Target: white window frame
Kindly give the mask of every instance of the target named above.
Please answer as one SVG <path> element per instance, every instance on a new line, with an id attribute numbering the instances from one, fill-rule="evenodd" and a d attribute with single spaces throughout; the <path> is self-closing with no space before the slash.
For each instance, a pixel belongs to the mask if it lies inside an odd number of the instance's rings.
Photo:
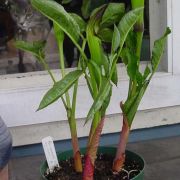
<path id="1" fill-rule="evenodd" d="M 6 75 L 0 76 L 0 114 L 10 128 L 15 138 L 15 145 L 32 144 L 30 143 L 40 142 L 40 138 L 48 134 L 47 133 L 54 134 L 55 139 L 64 139 L 69 138 L 69 134 L 67 128 L 66 114 L 61 102 L 58 102 L 39 112 L 35 112 L 43 95 L 52 84 L 50 79 L 46 72 L 35 72 L 31 73 L 12 75 Z M 180 2 L 179 0 L 150 0 L 150 26 L 151 48 L 154 40 L 161 36 L 165 27 L 169 26 L 174 31 L 168 38 L 167 43 L 167 50 L 163 58 L 160 70 L 154 77 L 142 102 L 139 108 L 139 112 L 149 111 L 150 110 L 154 112 L 155 109 L 165 108 L 180 105 L 180 83 L 177 83 L 180 78 L 180 62 L 178 58 L 178 55 L 180 40 L 179 34 L 180 30 L 180 25 L 177 23 L 180 18 L 179 12 Z M 104 132 L 107 133 L 118 132 L 120 127 L 118 117 L 119 112 L 120 114 L 119 102 L 126 99 L 128 84 L 128 80 L 123 65 L 119 64 L 118 68 L 120 81 L 118 87 L 113 89 L 113 95 L 111 103 L 107 113 L 109 119 L 113 119 L 111 125 L 106 127 Z M 79 119 L 78 124 L 81 128 L 79 136 L 88 135 L 82 131 L 83 119 L 86 115 L 88 109 L 92 102 L 84 79 L 80 79 L 78 92 L 80 96 L 77 106 L 77 118 Z M 144 122 L 142 118 L 143 116 L 139 116 L 139 120 L 133 126 L 134 129 L 161 125 L 178 123 L 180 118 L 180 115 L 173 118 L 169 121 L 164 122 L 160 120 L 153 123 L 153 120 Z M 57 124 L 61 120 L 62 131 L 59 134 L 57 127 L 60 128 Z M 59 71 L 53 70 L 54 75 L 59 79 L 60 75 Z M 27 139 L 28 135 L 34 136 L 34 138 Z M 23 136 L 24 140 L 19 141 L 18 139 Z M 35 133 L 36 131 L 40 132 L 39 134 Z M 145 62 L 142 62 L 142 67 Z"/>

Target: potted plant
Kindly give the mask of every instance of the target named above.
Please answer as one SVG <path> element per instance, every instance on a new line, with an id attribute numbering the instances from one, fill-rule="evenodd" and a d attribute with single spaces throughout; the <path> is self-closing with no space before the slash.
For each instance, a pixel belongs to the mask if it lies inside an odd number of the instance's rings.
<path id="1" fill-rule="evenodd" d="M 41 102 L 38 111 L 44 108 L 61 98 L 66 109 L 67 113 L 67 118 L 70 126 L 73 149 L 73 155 L 74 169 L 72 176 L 77 176 L 76 179 L 90 180 L 97 179 L 142 179 L 143 171 L 143 160 L 134 154 L 129 152 L 125 152 L 128 137 L 131 125 L 141 100 L 145 92 L 152 77 L 157 69 L 161 56 L 162 56 L 167 36 L 170 32 L 169 27 L 163 36 L 155 42 L 154 48 L 152 53 L 151 64 L 146 67 L 143 73 L 139 70 L 141 48 L 143 32 L 143 24 L 144 0 L 132 0 L 132 10 L 126 12 L 124 3 L 112 3 L 104 4 L 94 10 L 91 14 L 87 23 L 77 14 L 69 13 L 59 4 L 52 0 L 31 0 L 32 6 L 47 17 L 53 22 L 53 26 L 59 49 L 62 78 L 60 81 L 56 81 L 51 71 L 46 63 L 44 50 L 45 42 L 35 42 L 31 43 L 25 42 L 16 42 L 16 46 L 21 49 L 33 53 L 49 73 L 54 83 L 53 87 L 46 93 Z M 98 148 L 100 137 L 105 119 L 106 110 L 110 102 L 113 85 L 117 85 L 118 80 L 116 63 L 120 58 L 126 67 L 129 78 L 129 88 L 127 100 L 120 105 L 123 113 L 123 124 L 121 138 L 116 152 L 115 148 Z M 75 116 L 78 79 L 82 74 L 85 77 L 93 102 L 86 119 L 85 124 L 91 119 L 92 122 L 89 134 L 87 147 L 81 151 L 84 156 L 82 161 L 78 144 Z M 65 73 L 64 64 L 64 56 L 63 49 L 64 33 L 69 37 L 79 51 L 80 55 L 77 69 L 67 74 Z M 132 157 L 135 157 L 135 169 L 134 167 L 128 171 L 124 168 L 125 153 L 129 162 Z M 109 164 L 103 169 L 109 173 L 98 171 L 99 166 L 95 168 L 95 163 L 97 157 L 98 162 L 107 161 L 103 164 Z M 83 13 L 87 19 L 89 5 L 91 1 L 83 0 Z M 58 179 L 58 174 L 62 169 L 55 169 L 55 174 L 48 174 L 49 179 Z M 66 152 L 61 154 L 61 160 L 69 159 L 72 152 Z M 67 180 L 72 178 L 68 170 L 66 176 L 63 172 L 60 177 L 61 179 L 67 176 Z M 68 90 L 74 86 L 73 96 L 71 100 Z M 66 170 L 73 166 L 67 166 L 66 161 L 61 161 Z M 47 168 L 47 164 L 43 164 L 42 169 L 45 173 Z M 101 153 L 106 154 L 105 158 Z M 67 162 L 71 164 L 71 159 Z M 62 1 L 65 3 L 70 1 Z M 113 163 L 113 155 L 115 157 Z"/>

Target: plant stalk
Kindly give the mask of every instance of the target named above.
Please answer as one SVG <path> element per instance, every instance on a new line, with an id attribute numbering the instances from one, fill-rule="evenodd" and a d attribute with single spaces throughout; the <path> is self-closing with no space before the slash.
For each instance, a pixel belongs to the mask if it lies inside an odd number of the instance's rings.
<path id="1" fill-rule="evenodd" d="M 76 101 L 77 95 L 78 84 L 78 81 L 77 81 L 74 86 L 73 96 L 72 105 L 72 113 L 75 118 Z M 86 41 L 87 40 L 83 39 L 82 48 L 84 50 L 86 45 Z M 79 57 L 78 65 L 77 69 L 81 69 L 80 68 L 81 63 L 80 65 L 81 61 L 80 63 L 82 56 Z"/>
<path id="2" fill-rule="evenodd" d="M 125 152 L 128 139 L 129 135 L 130 129 L 129 123 L 127 118 L 129 114 L 125 114 L 123 110 L 123 105 L 121 102 L 121 106 L 120 104 L 123 114 L 123 124 L 122 128 L 121 135 L 119 142 L 117 151 L 116 156 L 113 163 L 113 168 L 112 166 L 113 171 L 117 172 L 121 171 L 125 161 Z M 139 67 L 141 55 L 142 42 L 144 29 L 144 13 L 143 11 L 139 19 L 136 23 L 134 27 L 134 31 L 136 39 L 136 48 L 135 53 L 138 59 L 137 64 L 139 70 Z M 137 80 L 135 77 L 132 81 L 131 79 L 129 85 L 128 97 L 125 103 L 125 105 L 127 101 L 136 94 L 137 90 Z M 144 7 L 144 0 L 131 0 L 132 8 L 133 9 Z M 133 117 L 134 119 L 134 116 Z"/>
<path id="3" fill-rule="evenodd" d="M 63 51 L 64 53 L 63 48 L 63 41 L 61 42 L 62 41 L 58 41 L 59 52 L 60 58 L 60 64 L 61 68 L 60 66 L 61 70 L 62 76 L 63 79 L 66 74 L 65 73 L 65 71 L 64 59 L 64 55 Z M 65 93 L 65 94 L 67 106 L 69 110 L 71 108 L 70 97 L 68 92 Z"/>
<path id="4" fill-rule="evenodd" d="M 128 139 L 130 130 L 130 128 L 128 124 L 128 121 L 124 113 L 123 115 L 123 123 L 120 139 L 118 144 L 118 148 L 116 154 L 113 164 L 112 170 L 115 172 L 119 172 L 121 171 L 125 161 L 125 152 Z M 122 107 L 122 102 L 121 105 Z"/>
<path id="5" fill-rule="evenodd" d="M 70 128 L 72 143 L 74 159 L 74 167 L 76 172 L 82 172 L 82 166 L 81 155 L 80 153 L 78 140 L 77 133 L 76 123 L 75 116 L 75 109 L 76 101 L 77 89 L 77 84 L 76 84 L 73 100 L 72 106 L 74 106 L 71 108 L 70 96 L 68 92 L 65 93 L 66 100 L 67 104 L 67 110 L 66 108 L 68 120 Z M 58 41 L 59 51 L 60 59 L 60 63 L 62 75 L 63 78 L 65 75 L 65 71 L 64 58 L 63 41 L 59 40 Z"/>
<path id="6" fill-rule="evenodd" d="M 94 178 L 94 166 L 96 158 L 97 150 L 98 150 L 99 142 L 101 134 L 104 124 L 105 117 L 102 117 L 91 139 L 91 141 L 87 149 L 86 155 L 85 158 L 85 162 L 83 174 L 83 180 L 93 180 Z"/>
<path id="7" fill-rule="evenodd" d="M 67 120 L 69 120 L 70 131 L 71 133 L 71 138 L 73 150 L 74 163 L 74 167 L 76 172 L 82 172 L 83 168 L 82 167 L 82 163 L 81 156 L 79 148 L 79 144 L 77 135 L 77 131 L 75 118 L 72 114 L 71 112 L 71 118 Z"/>
<path id="8" fill-rule="evenodd" d="M 99 111 L 95 113 L 94 118 L 91 125 L 90 132 L 88 138 L 88 145 L 87 146 L 89 147 L 91 143 L 92 139 L 97 127 L 98 127 L 98 123 L 99 124 L 101 119 L 101 115 L 99 114 L 101 114 Z"/>

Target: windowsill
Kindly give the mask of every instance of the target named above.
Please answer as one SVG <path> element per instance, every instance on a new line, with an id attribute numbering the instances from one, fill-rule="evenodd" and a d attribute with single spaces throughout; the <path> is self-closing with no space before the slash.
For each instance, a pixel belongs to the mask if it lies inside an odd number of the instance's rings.
<path id="1" fill-rule="evenodd" d="M 15 74 L 1 75 L 0 78 L 0 82 L 1 84 L 0 89 L 0 93 L 6 91 L 8 92 L 13 91 L 19 91 L 41 89 L 45 87 L 49 87 L 52 86 L 52 82 L 47 72 L 45 71 L 39 71 L 35 72 L 23 73 Z M 128 76 L 126 74 L 125 66 L 122 64 L 118 64 L 118 75 L 119 81 L 126 81 L 128 80 Z M 154 78 L 168 76 L 172 76 L 172 73 L 162 72 L 157 72 L 154 77 Z M 57 80 L 61 78 L 61 74 L 59 70 L 52 70 L 53 73 Z M 80 78 L 79 83 L 80 87 L 82 84 L 83 86 L 86 85 L 86 82 L 84 78 Z M 148 62 L 149 61 L 145 61 L 141 63 L 141 69 L 144 69 Z M 76 68 L 69 68 L 65 71 L 69 72 L 74 70 Z"/>
<path id="2" fill-rule="evenodd" d="M 27 125 L 44 123 L 60 121 L 66 120 L 66 113 L 63 106 L 61 102 L 57 102 L 42 111 L 36 112 L 36 110 L 43 95 L 48 89 L 52 84 L 51 80 L 48 75 L 44 72 L 36 72 L 34 73 L 26 74 L 15 75 L 2 76 L 0 82 L 1 80 L 0 94 L 1 104 L 0 113 L 3 118 L 6 122 L 9 127 L 11 127 Z M 180 98 L 179 94 L 180 90 L 180 84 L 176 82 L 178 82 L 180 78 L 180 75 L 173 75 L 169 73 L 160 72 L 155 75 L 140 105 L 139 110 L 146 110 L 180 105 Z M 120 113 L 119 102 L 126 99 L 127 94 L 128 84 L 127 77 L 123 76 L 119 73 L 120 80 L 118 86 L 118 88 L 114 87 L 112 99 L 109 107 L 107 111 L 107 115 L 111 115 Z M 92 100 L 89 93 L 84 79 L 80 79 L 78 92 L 79 94 L 77 108 L 77 118 L 82 118 L 86 117 L 88 109 L 92 103 Z M 55 70 L 54 73 L 56 77 L 60 76 L 59 72 Z M 86 101 L 85 99 L 80 97 L 86 97 Z"/>

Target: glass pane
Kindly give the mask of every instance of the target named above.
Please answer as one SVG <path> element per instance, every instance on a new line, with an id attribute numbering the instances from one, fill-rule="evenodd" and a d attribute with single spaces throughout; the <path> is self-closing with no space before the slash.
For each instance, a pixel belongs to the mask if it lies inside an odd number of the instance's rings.
<path id="1" fill-rule="evenodd" d="M 57 69 L 59 66 L 58 48 L 56 43 L 52 29 L 52 22 L 51 22 L 39 13 L 34 10 L 31 6 L 28 0 L 1 0 L 0 3 L 0 74 L 9 74 L 27 72 L 40 71 L 44 69 L 36 60 L 31 54 L 23 52 L 18 50 L 14 47 L 14 43 L 16 39 L 21 40 L 33 41 L 42 40 L 47 40 L 46 52 L 47 56 L 47 60 L 51 69 Z M 146 1 L 145 14 L 145 32 L 143 42 L 142 60 L 150 60 L 150 48 L 149 25 L 149 8 L 148 1 Z M 66 63 L 66 67 L 73 67 L 77 65 L 78 53 L 77 49 L 73 45 L 71 41 L 66 37 L 64 43 L 64 47 Z M 82 0 L 72 0 L 70 4 L 65 5 L 65 9 L 70 12 L 74 12 L 81 15 L 81 10 Z M 108 2 L 108 0 L 92 0 L 92 5 L 91 10 L 105 2 Z M 130 1 L 125 0 L 117 1 L 126 3 L 127 9 L 130 5 Z M 56 1 L 61 2 L 60 0 Z"/>

